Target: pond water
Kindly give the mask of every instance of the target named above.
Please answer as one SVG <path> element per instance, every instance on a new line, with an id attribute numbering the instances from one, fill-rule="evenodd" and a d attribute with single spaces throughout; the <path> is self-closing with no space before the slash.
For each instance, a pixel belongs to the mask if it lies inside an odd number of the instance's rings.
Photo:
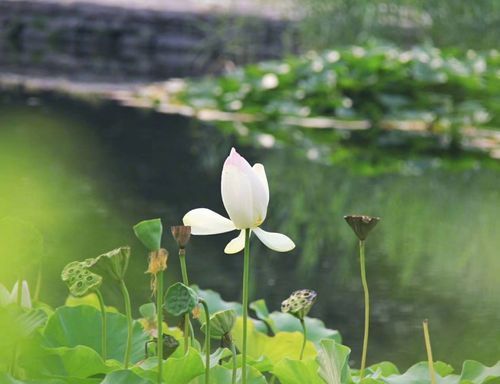
<path id="1" fill-rule="evenodd" d="M 131 226 L 142 219 L 161 217 L 165 225 L 179 224 L 185 212 L 196 207 L 207 207 L 224 214 L 220 193 L 220 175 L 223 162 L 233 145 L 251 161 L 265 164 L 271 191 L 270 207 L 264 229 L 286 233 L 294 239 L 298 248 L 287 254 L 273 253 L 255 240 L 252 244 L 252 299 L 265 298 L 271 311 L 278 309 L 281 301 L 297 288 L 312 288 L 320 294 L 311 316 L 323 319 L 329 327 L 338 329 L 352 350 L 352 363 L 359 365 L 363 320 L 363 299 L 355 238 L 343 220 L 344 214 L 359 213 L 381 216 L 382 220 L 367 242 L 367 267 L 373 307 L 369 361 L 393 360 L 401 369 L 426 358 L 420 322 L 429 318 L 435 358 L 452 363 L 457 370 L 465 359 L 475 359 L 490 364 L 500 359 L 500 239 L 497 219 L 500 215 L 500 166 L 495 162 L 472 157 L 462 158 L 416 156 L 405 148 L 385 161 L 380 154 L 368 157 L 363 148 L 334 147 L 335 162 L 315 161 L 315 152 L 294 142 L 277 141 L 267 133 L 256 140 L 241 126 L 216 127 L 178 116 L 168 116 L 91 100 L 80 101 L 49 94 L 35 96 L 0 92 L 0 217 L 11 216 L 31 222 L 42 234 L 45 242 L 42 299 L 53 305 L 62 304 L 68 292 L 58 276 L 66 262 L 94 256 L 126 243 L 133 247 L 133 258 L 128 278 L 136 306 L 150 300 L 145 252 L 133 235 Z M 223 247 L 234 234 L 192 238 L 187 254 L 191 280 L 203 288 L 218 290 L 226 300 L 239 300 L 243 256 L 223 254 Z M 30 255 L 11 255 L 2 245 L 0 281 L 11 284 L 15 278 L 9 265 Z M 165 244 L 171 251 L 167 280 L 172 282 L 181 278 L 173 241 L 166 235 Z M 109 288 L 104 293 L 110 302 L 120 306 L 119 293 Z M 288 134 L 309 144 L 309 138 L 295 131 Z"/>

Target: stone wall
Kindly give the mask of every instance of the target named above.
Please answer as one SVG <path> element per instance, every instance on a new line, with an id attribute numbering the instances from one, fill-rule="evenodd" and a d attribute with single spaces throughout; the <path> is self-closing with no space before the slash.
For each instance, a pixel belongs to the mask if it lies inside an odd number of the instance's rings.
<path id="1" fill-rule="evenodd" d="M 176 12 L 122 8 L 80 3 L 65 5 L 56 2 L 20 1 L 2 0 L 0 4 L 0 71 L 34 75 L 60 75 L 81 80 L 106 80 L 111 82 L 146 81 L 219 72 L 227 66 L 281 57 L 284 53 L 296 51 L 293 26 L 290 21 L 273 19 L 264 17 L 192 12 Z"/>

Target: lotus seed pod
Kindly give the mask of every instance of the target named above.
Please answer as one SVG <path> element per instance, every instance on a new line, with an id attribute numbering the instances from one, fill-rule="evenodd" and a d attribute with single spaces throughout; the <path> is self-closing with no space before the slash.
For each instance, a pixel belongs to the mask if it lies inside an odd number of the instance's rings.
<path id="1" fill-rule="evenodd" d="M 184 314 L 189 313 L 197 306 L 199 300 L 197 295 L 194 290 L 179 282 L 169 287 L 166 294 L 164 307 L 168 312 L 174 316 L 180 316 Z"/>
<path id="2" fill-rule="evenodd" d="M 288 299 L 284 300 L 281 305 L 281 310 L 285 313 L 289 313 L 298 318 L 301 319 L 305 318 L 312 307 L 317 298 L 317 294 L 314 290 L 304 289 L 293 292 Z"/>
<path id="3" fill-rule="evenodd" d="M 234 310 L 229 309 L 216 312 L 210 318 L 210 336 L 213 338 L 219 339 L 223 337 L 231 332 L 235 324 L 237 315 Z M 201 330 L 205 333 L 206 329 L 206 324 L 202 324 Z"/>
<path id="4" fill-rule="evenodd" d="M 70 262 L 63 270 L 61 274 L 62 279 L 68 286 L 70 292 L 73 296 L 78 297 L 84 296 L 88 294 L 93 290 L 100 286 L 102 281 L 102 277 L 89 271 L 86 267 L 88 263 L 84 262 Z"/>
<path id="5" fill-rule="evenodd" d="M 344 218 L 349 225 L 357 236 L 359 240 L 364 241 L 367 237 L 370 232 L 377 224 L 381 219 L 378 217 L 374 217 L 363 215 L 351 215 L 347 216 L 344 216 Z"/>

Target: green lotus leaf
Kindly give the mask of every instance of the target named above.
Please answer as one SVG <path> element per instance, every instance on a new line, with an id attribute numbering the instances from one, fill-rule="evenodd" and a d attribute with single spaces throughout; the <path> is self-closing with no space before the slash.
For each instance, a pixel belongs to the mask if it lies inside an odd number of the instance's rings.
<path id="1" fill-rule="evenodd" d="M 100 353 L 101 349 L 101 316 L 100 311 L 92 307 L 83 305 L 76 307 L 59 307 L 49 319 L 43 333 L 44 343 L 47 347 L 75 347 L 79 345 L 87 346 Z M 107 312 L 107 352 L 108 358 L 123 361 L 127 336 L 127 321 L 125 316 L 119 313 L 115 313 Z M 144 331 L 140 323 L 134 320 L 132 339 L 132 345 L 131 362 L 134 363 L 144 359 L 144 346 L 149 337 Z"/>
<path id="2" fill-rule="evenodd" d="M 265 301 L 266 300 L 260 299 L 250 303 L 249 307 L 254 311 L 258 319 L 262 320 L 266 325 L 270 331 L 274 334 L 278 331 L 271 317 Z"/>
<path id="3" fill-rule="evenodd" d="M 73 347 L 60 347 L 54 348 L 34 347 L 20 359 L 18 363 L 20 368 L 24 371 L 26 375 L 32 379 L 41 379 L 54 377 L 67 378 L 89 378 L 95 375 L 108 373 L 116 369 L 120 366 L 119 362 L 113 361 L 104 362 L 99 354 L 94 349 L 81 345 Z"/>
<path id="4" fill-rule="evenodd" d="M 302 333 L 298 332 L 279 332 L 274 336 L 271 337 L 256 330 L 255 326 L 252 321 L 248 321 L 248 340 L 247 351 L 249 356 L 256 359 L 262 356 L 266 356 L 274 364 L 285 358 L 295 359 L 299 358 L 301 346 L 303 339 Z M 241 317 L 238 317 L 233 332 L 233 340 L 240 351 L 242 347 L 242 331 L 243 321 Z M 316 357 L 316 350 L 312 342 L 307 341 L 304 353 L 304 358 L 312 358 Z"/>
<path id="5" fill-rule="evenodd" d="M 431 382 L 428 364 L 427 362 L 420 362 L 410 367 L 403 375 L 392 375 L 387 377 L 379 378 L 379 380 L 386 384 L 430 384 Z M 458 375 L 449 375 L 454 370 L 448 365 L 441 362 L 436 362 L 434 365 L 437 383 L 440 383 L 444 381 L 448 384 L 458 384 L 463 381 L 460 380 Z M 482 381 L 478 381 L 476 384 L 482 383 Z M 442 378 L 446 375 L 446 380 Z"/>
<path id="6" fill-rule="evenodd" d="M 492 384 L 500 382 L 500 362 L 493 366 L 489 367 L 482 364 L 476 361 L 471 361 L 469 360 L 464 362 L 462 369 L 460 377 L 460 382 L 465 381 L 475 384 L 479 384 L 488 382 Z"/>
<path id="7" fill-rule="evenodd" d="M 67 285 L 71 294 L 74 296 L 79 297 L 84 296 L 99 287 L 102 282 L 102 277 L 94 273 L 89 271 L 87 266 L 88 262 L 82 262 L 74 261 L 65 266 L 61 274 L 61 278 Z"/>
<path id="8" fill-rule="evenodd" d="M 117 280 L 123 280 L 125 276 L 128 266 L 131 252 L 130 247 L 124 246 L 112 250 L 106 253 L 100 255 L 92 259 L 88 259 L 85 261 L 91 263 L 88 268 L 95 268 L 99 271 L 103 271 L 108 274 L 112 277 Z"/>
<path id="9" fill-rule="evenodd" d="M 164 307 L 168 312 L 174 316 L 180 316 L 184 314 L 189 313 L 197 306 L 199 300 L 198 296 L 194 290 L 179 282 L 178 282 L 168 288 L 167 292 L 165 296 L 165 302 Z"/>
<path id="10" fill-rule="evenodd" d="M 317 344 L 323 339 L 330 339 L 334 340 L 338 343 L 341 343 L 342 339 L 340 334 L 337 330 L 327 329 L 323 321 L 315 318 L 306 317 L 305 321 L 307 328 L 307 339 Z M 272 312 L 269 317 L 275 327 L 277 332 L 302 332 L 302 328 L 299 321 L 290 315 L 279 312 Z"/>
<path id="11" fill-rule="evenodd" d="M 280 384 L 325 384 L 318 374 L 318 363 L 313 359 L 299 360 L 283 359 L 275 365 L 272 372 L 279 380 Z"/>
<path id="12" fill-rule="evenodd" d="M 140 222 L 133 227 L 134 232 L 137 237 L 150 252 L 156 251 L 161 248 L 161 238 L 163 229 L 162 226 L 161 219 L 157 219 L 145 220 Z"/>
<path id="13" fill-rule="evenodd" d="M 104 380 L 101 384 L 151 384 L 154 382 L 147 379 L 139 376 L 133 372 L 129 370 L 119 370 L 111 373 L 106 376 Z"/>
<path id="14" fill-rule="evenodd" d="M 220 294 L 212 290 L 203 290 L 196 286 L 192 286 L 192 288 L 198 295 L 201 298 L 205 301 L 212 312 L 216 312 L 229 309 L 233 309 L 239 317 L 242 315 L 242 305 L 237 302 L 230 302 L 226 301 L 221 298 Z"/>
<path id="15" fill-rule="evenodd" d="M 193 348 L 189 348 L 188 352 L 180 358 L 171 357 L 163 363 L 163 379 L 166 383 L 187 384 L 196 377 L 204 373 L 205 369 L 203 359 L 199 352 Z"/>
<path id="16" fill-rule="evenodd" d="M 221 366 L 216 366 L 210 370 L 210 384 L 232 384 L 232 369 Z M 264 376 L 256 369 L 250 366 L 247 369 L 247 384 L 266 384 L 267 382 Z M 189 383 L 191 384 L 205 384 L 205 375 L 200 375 L 194 380 Z M 241 384 L 241 369 L 237 370 L 236 382 Z"/>
<path id="17" fill-rule="evenodd" d="M 231 332 L 233 328 L 236 321 L 236 312 L 233 310 L 222 310 L 224 311 L 219 311 L 210 316 L 210 334 L 211 338 L 219 339 Z M 206 327 L 205 322 L 200 329 L 205 333 Z"/>
<path id="18" fill-rule="evenodd" d="M 347 347 L 337 343 L 333 340 L 329 339 L 325 339 L 320 342 L 320 347 L 317 358 L 316 360 L 319 366 L 318 372 L 320 376 L 326 384 L 344 384 L 351 381 L 348 363 L 350 353 L 350 349 Z"/>

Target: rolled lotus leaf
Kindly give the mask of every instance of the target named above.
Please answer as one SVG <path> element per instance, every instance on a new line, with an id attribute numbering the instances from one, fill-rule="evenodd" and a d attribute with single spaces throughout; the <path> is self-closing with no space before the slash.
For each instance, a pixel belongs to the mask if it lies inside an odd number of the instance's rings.
<path id="1" fill-rule="evenodd" d="M 168 312 L 174 316 L 180 316 L 184 314 L 189 313 L 197 306 L 199 301 L 198 296 L 194 290 L 179 282 L 178 282 L 168 288 L 167 292 L 165 296 L 165 302 L 164 307 Z"/>
<path id="2" fill-rule="evenodd" d="M 124 246 L 112 250 L 106 253 L 100 255 L 92 259 L 88 259 L 84 261 L 89 264 L 89 269 L 94 267 L 107 273 L 117 280 L 123 280 L 125 276 L 128 267 L 130 256 L 130 247 Z"/>
<path id="3" fill-rule="evenodd" d="M 87 268 L 87 263 L 74 261 L 65 266 L 61 274 L 61 278 L 68 286 L 70 292 L 73 296 L 80 297 L 87 295 L 93 290 L 99 287 L 102 282 L 102 277 L 94 273 L 90 272 Z"/>
<path id="4" fill-rule="evenodd" d="M 133 228 L 134 232 L 137 237 L 150 252 L 156 251 L 161 248 L 161 238 L 163 229 L 162 224 L 160 219 L 152 219 L 139 222 Z"/>
<path id="5" fill-rule="evenodd" d="M 282 312 L 291 314 L 300 319 L 305 318 L 312 307 L 317 298 L 317 294 L 315 291 L 307 289 L 304 289 L 293 292 L 290 297 L 282 302 L 281 307 Z"/>
<path id="6" fill-rule="evenodd" d="M 234 310 L 229 309 L 216 312 L 210 318 L 210 334 L 211 338 L 219 339 L 225 336 L 231 332 L 235 324 L 237 315 Z M 206 331 L 206 324 L 204 323 L 200 329 L 205 333 Z"/>

